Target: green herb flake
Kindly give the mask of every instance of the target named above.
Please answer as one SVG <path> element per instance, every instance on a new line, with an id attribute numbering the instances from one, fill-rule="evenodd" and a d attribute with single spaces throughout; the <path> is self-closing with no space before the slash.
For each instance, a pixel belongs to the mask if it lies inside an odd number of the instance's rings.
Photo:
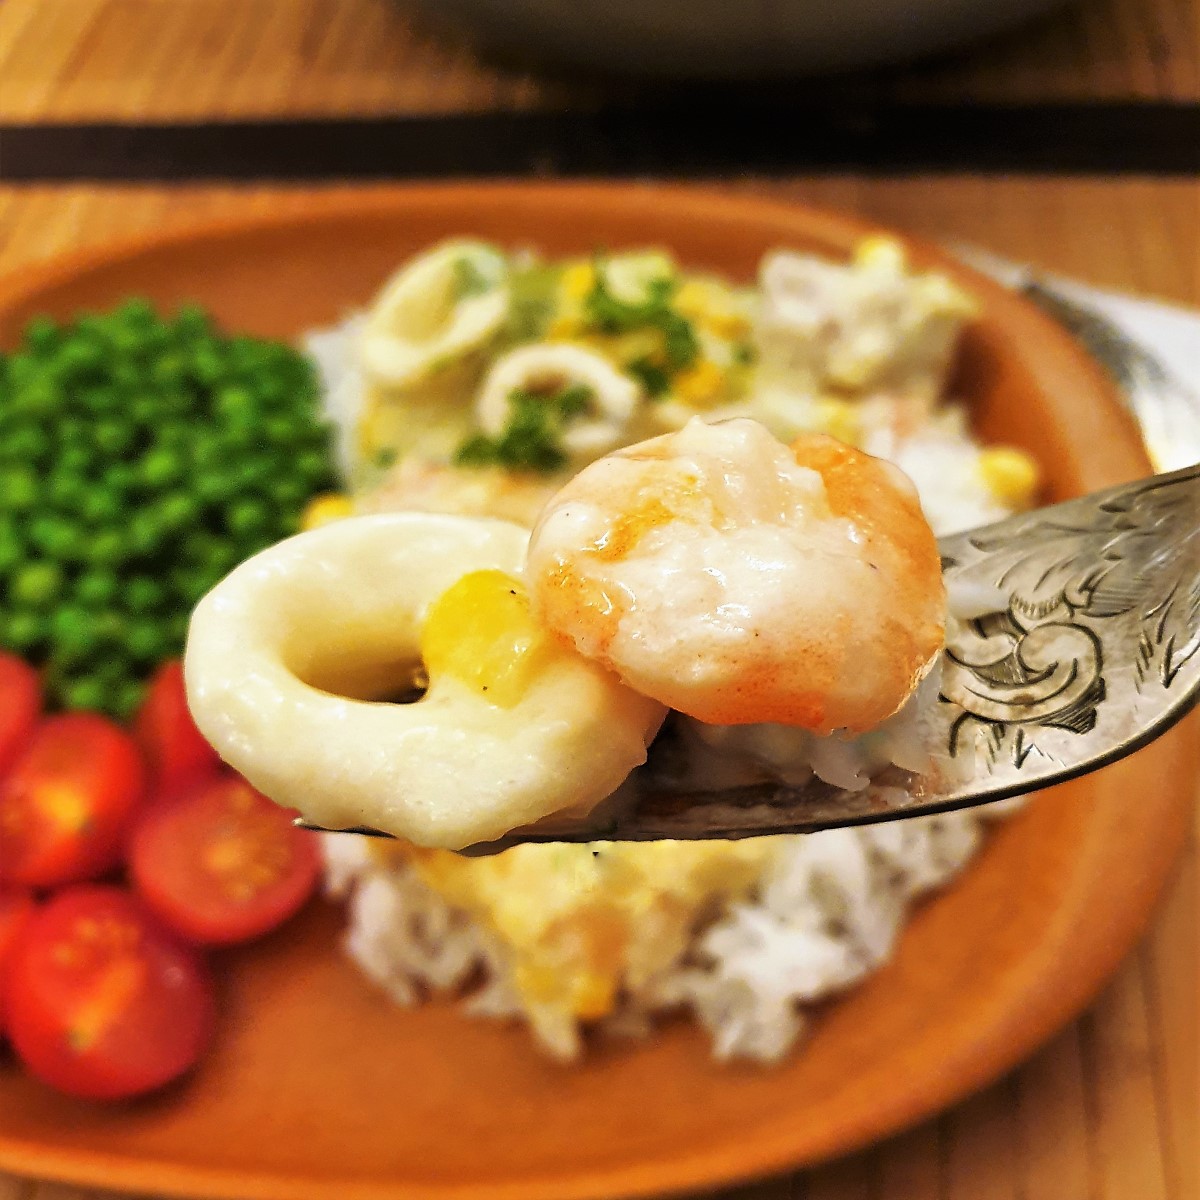
<path id="1" fill-rule="evenodd" d="M 648 357 L 641 357 L 627 364 L 624 369 L 629 374 L 639 381 L 650 399 L 659 399 L 668 392 L 670 385 L 670 376 L 664 368 Z"/>
<path id="2" fill-rule="evenodd" d="M 757 350 L 751 342 L 739 342 L 732 348 L 732 360 L 735 365 L 742 366 L 752 366 L 757 360 Z"/>
<path id="3" fill-rule="evenodd" d="M 469 298 L 485 294 L 493 288 L 494 282 L 486 276 L 472 257 L 465 256 L 455 260 L 453 267 L 454 278 L 453 295 L 456 302 Z"/>
<path id="4" fill-rule="evenodd" d="M 594 399 L 592 389 L 576 383 L 549 395 L 542 395 L 519 389 L 509 395 L 510 417 L 504 430 L 496 438 L 480 433 L 470 436 L 459 446 L 454 459 L 456 465 L 470 467 L 498 465 L 509 469 L 551 473 L 567 465 L 567 456 L 561 445 L 561 435 L 567 424 L 588 411 Z"/>
<path id="5" fill-rule="evenodd" d="M 594 285 L 584 301 L 584 313 L 589 324 L 597 331 L 608 334 L 620 334 L 642 329 L 656 329 L 662 334 L 664 364 L 654 364 L 643 358 L 627 368 L 642 380 L 651 396 L 660 395 L 667 390 L 670 376 L 691 366 L 699 356 L 700 348 L 692 323 L 670 306 L 677 282 L 668 278 L 649 281 L 644 299 L 638 302 L 626 302 L 613 295 L 607 284 L 603 260 L 596 260 Z M 646 366 L 656 369 L 646 377 Z M 666 375 L 665 384 L 655 371 Z"/>

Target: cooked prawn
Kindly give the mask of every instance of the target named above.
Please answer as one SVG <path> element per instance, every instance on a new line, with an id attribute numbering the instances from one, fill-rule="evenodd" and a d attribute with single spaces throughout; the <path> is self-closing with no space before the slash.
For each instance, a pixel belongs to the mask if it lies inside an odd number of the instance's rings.
<path id="1" fill-rule="evenodd" d="M 929 669 L 943 643 L 945 600 L 938 549 L 911 482 L 898 469 L 823 435 L 808 435 L 785 447 L 754 421 L 738 419 L 709 426 L 695 420 L 682 429 L 601 458 L 569 482 L 548 505 L 531 537 L 526 576 L 543 622 L 585 655 L 610 668 L 629 686 L 677 710 L 713 724 L 782 723 L 821 732 L 866 731 L 897 711 Z"/>

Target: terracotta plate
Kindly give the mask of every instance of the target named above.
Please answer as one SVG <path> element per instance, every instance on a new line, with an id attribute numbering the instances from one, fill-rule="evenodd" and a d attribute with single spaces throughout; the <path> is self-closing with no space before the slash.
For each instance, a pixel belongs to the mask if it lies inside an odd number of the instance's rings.
<path id="1" fill-rule="evenodd" d="M 1000 829 L 960 883 L 919 910 L 890 966 L 822 1013 L 804 1050 L 776 1071 L 713 1065 L 702 1036 L 680 1021 L 646 1045 L 598 1048 L 581 1067 L 565 1068 L 542 1060 L 520 1030 L 464 1019 L 447 1003 L 406 1012 L 391 1006 L 342 960 L 337 947 L 339 912 L 319 905 L 271 940 L 221 958 L 222 1018 L 217 1048 L 186 1083 L 144 1102 L 104 1108 L 71 1102 L 26 1079 L 9 1061 L 0 1065 L 0 1169 L 127 1189 L 268 1200 L 501 1199 L 611 1197 L 711 1185 L 807 1163 L 857 1147 L 932 1113 L 1003 1072 L 1081 1009 L 1135 941 L 1183 836 L 1196 764 L 1195 726 L 1188 724 L 1125 763 L 1039 798 L 1026 813 Z M 649 187 L 452 186 L 410 189 L 348 202 L 319 201 L 301 216 L 221 224 L 61 260 L 0 286 L 0 345 L 12 345 L 24 320 L 39 310 L 64 315 L 140 293 L 164 304 L 198 298 L 232 327 L 284 337 L 336 319 L 365 300 L 403 257 L 444 234 L 465 233 L 562 252 L 651 243 L 671 245 L 686 263 L 749 278 L 762 251 L 781 244 L 841 255 L 866 228 L 848 219 L 752 200 Z M 1032 309 L 926 247 L 915 246 L 917 258 L 950 269 L 979 296 L 984 313 L 967 346 L 960 383 L 985 434 L 1025 445 L 1042 459 L 1055 497 L 1147 473 L 1136 439 L 1102 379 L 1068 341 Z"/>

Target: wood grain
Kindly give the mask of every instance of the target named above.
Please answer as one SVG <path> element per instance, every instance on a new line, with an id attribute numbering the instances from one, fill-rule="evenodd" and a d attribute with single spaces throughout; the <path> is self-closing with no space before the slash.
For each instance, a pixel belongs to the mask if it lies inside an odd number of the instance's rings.
<path id="1" fill-rule="evenodd" d="M 1200 860 L 1200 808 L 1188 852 L 1147 937 L 1089 1012 L 1016 1071 L 943 1116 L 861 1153 L 810 1172 L 725 1191 L 709 1200 L 1198 1200 L 1196 1165 L 1197 1061 L 1197 879 Z M 1190 182 L 966 178 L 881 180 L 837 177 L 775 185 L 739 185 L 855 211 L 942 240 L 964 240 L 1098 283 L 1200 304 L 1196 217 L 1200 209 L 1200 185 Z M 217 213 L 279 209 L 302 202 L 303 193 L 284 189 L 0 188 L 0 272 L 71 246 L 103 241 L 151 226 L 181 225 Z M 0 1178 L 0 1200 L 93 1200 L 93 1192 Z"/>
<path id="2" fill-rule="evenodd" d="M 8 121 L 153 120 L 272 116 L 400 114 L 565 108 L 632 99 L 647 87 L 620 81 L 587 81 L 500 65 L 443 29 L 433 31 L 410 5 L 393 0 L 6 0 L 0 7 L 0 119 Z M 990 42 L 923 64 L 847 76 L 804 86 L 856 98 L 950 101 L 1200 100 L 1200 4 L 1195 0 L 1077 0 L 1056 12 Z"/>

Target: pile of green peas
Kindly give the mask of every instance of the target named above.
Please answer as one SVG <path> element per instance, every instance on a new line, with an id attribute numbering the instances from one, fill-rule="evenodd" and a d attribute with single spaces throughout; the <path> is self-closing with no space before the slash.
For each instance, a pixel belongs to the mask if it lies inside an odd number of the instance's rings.
<path id="1" fill-rule="evenodd" d="M 319 414 L 319 384 L 309 360 L 285 343 L 220 333 L 204 309 L 187 305 L 165 318 L 144 300 L 132 299 L 109 313 L 85 315 L 66 325 L 41 316 L 29 322 L 21 346 L 0 358 L 0 646 L 43 668 L 48 698 L 56 707 L 99 711 L 124 720 L 138 707 L 146 679 L 158 663 L 182 652 L 190 610 L 201 596 L 241 560 L 296 530 L 309 497 L 335 485 L 331 432 Z"/>

